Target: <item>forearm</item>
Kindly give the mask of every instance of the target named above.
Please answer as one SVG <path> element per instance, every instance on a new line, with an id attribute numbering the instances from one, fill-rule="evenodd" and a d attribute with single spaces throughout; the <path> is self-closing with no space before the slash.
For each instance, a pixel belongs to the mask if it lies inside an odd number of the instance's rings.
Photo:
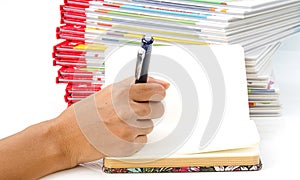
<path id="1" fill-rule="evenodd" d="M 59 140 L 53 132 L 55 128 L 53 126 L 53 121 L 46 121 L 41 123 L 31 126 L 20 132 L 14 135 L 1 140 L 0 143 L 0 163 L 2 167 L 0 169 L 0 179 L 35 179 L 53 172 L 72 167 L 66 155 L 62 150 L 58 141 Z"/>
<path id="2" fill-rule="evenodd" d="M 102 153 L 98 152 L 95 148 L 88 143 L 77 124 L 76 118 L 72 106 L 63 112 L 60 116 L 52 120 L 47 121 L 31 126 L 20 132 L 4 139 L 0 140 L 0 179 L 34 179 L 62 170 L 74 167 L 78 164 L 102 158 L 105 156 Z"/>

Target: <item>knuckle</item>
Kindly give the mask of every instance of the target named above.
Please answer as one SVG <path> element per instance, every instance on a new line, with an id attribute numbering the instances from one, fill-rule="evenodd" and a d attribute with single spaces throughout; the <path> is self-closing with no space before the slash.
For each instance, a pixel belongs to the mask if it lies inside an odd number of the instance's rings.
<path id="1" fill-rule="evenodd" d="M 147 136 L 140 136 L 139 140 L 140 138 L 140 141 L 139 142 L 144 144 L 147 143 L 148 139 Z"/>
<path id="2" fill-rule="evenodd" d="M 147 121 L 149 122 L 145 123 L 141 126 L 144 126 L 139 129 L 141 135 L 142 134 L 148 134 L 152 132 L 154 128 L 153 122 L 151 121 Z"/>
<path id="3" fill-rule="evenodd" d="M 138 93 L 139 89 L 138 91 L 139 88 L 134 84 L 130 86 L 129 91 L 129 96 L 131 99 L 135 99 L 135 97 Z"/>
<path id="4" fill-rule="evenodd" d="M 151 120 L 147 121 L 147 124 L 148 122 L 147 127 L 153 130 L 154 126 L 154 122 Z"/>
<path id="5" fill-rule="evenodd" d="M 123 129 L 119 131 L 117 135 L 122 139 L 130 142 L 131 140 L 132 142 L 132 133 L 127 129 L 129 128 L 121 128 Z"/>
<path id="6" fill-rule="evenodd" d="M 152 89 L 151 96 L 149 99 L 149 100 L 154 101 L 160 101 L 165 98 L 166 94 L 166 92 L 164 88 L 160 85 L 156 85 L 154 89 Z"/>
<path id="7" fill-rule="evenodd" d="M 130 87 L 130 91 L 129 89 L 130 94 L 135 95 L 137 95 L 146 90 L 147 84 L 132 84 Z"/>
<path id="8" fill-rule="evenodd" d="M 148 134 L 152 132 L 154 128 L 154 126 L 151 126 L 147 128 L 147 133 L 145 134 Z"/>
<path id="9" fill-rule="evenodd" d="M 134 112 L 136 112 L 136 109 L 138 109 L 137 104 L 136 102 L 132 101 L 129 102 L 130 109 Z"/>
<path id="10" fill-rule="evenodd" d="M 127 110 L 125 111 L 119 111 L 117 114 L 119 120 L 125 123 L 129 122 L 133 117 L 134 119 L 133 113 L 132 115 L 131 111 Z"/>
<path id="11" fill-rule="evenodd" d="M 161 85 L 157 84 L 156 89 L 156 94 L 158 94 L 163 97 L 165 97 L 166 93 L 165 88 Z"/>
<path id="12" fill-rule="evenodd" d="M 152 117 L 150 118 L 158 118 L 162 117 L 165 111 L 165 108 L 162 102 L 154 102 L 156 103 L 151 103 L 153 104 L 152 108 L 153 112 L 152 110 Z"/>
<path id="13" fill-rule="evenodd" d="M 151 109 L 149 103 L 138 103 L 136 102 L 134 103 L 135 105 L 134 111 L 138 117 L 143 117 L 149 115 L 151 113 Z"/>
<path id="14" fill-rule="evenodd" d="M 157 103 L 158 105 L 158 113 L 160 116 L 160 117 L 164 114 L 165 110 L 165 108 L 162 102 Z"/>
<path id="15" fill-rule="evenodd" d="M 139 113 L 141 113 L 138 115 L 142 116 L 146 116 L 150 114 L 151 113 L 151 109 L 148 103 L 147 105 L 145 105 L 141 106 L 140 111 Z"/>

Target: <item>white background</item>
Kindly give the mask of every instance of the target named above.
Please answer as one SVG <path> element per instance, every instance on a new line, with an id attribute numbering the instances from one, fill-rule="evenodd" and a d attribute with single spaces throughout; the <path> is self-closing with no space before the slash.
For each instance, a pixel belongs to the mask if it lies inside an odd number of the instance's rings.
<path id="1" fill-rule="evenodd" d="M 55 84 L 55 79 L 58 67 L 53 67 L 51 54 L 53 45 L 57 44 L 56 35 L 56 28 L 59 24 L 60 19 L 59 6 L 64 0 L 1 0 L 0 5 L 0 55 L 1 63 L 0 78 L 1 82 L 0 95 L 0 139 L 20 131 L 30 125 L 56 117 L 67 106 L 63 98 L 65 86 Z M 263 170 L 255 172 L 213 173 L 151 174 L 129 174 L 111 175 L 105 174 L 100 171 L 95 171 L 81 167 L 53 174 L 43 179 L 81 179 L 85 178 L 96 179 L 109 179 L 174 178 L 205 179 L 214 179 L 218 178 L 227 179 L 257 179 L 299 177 L 298 169 L 300 157 L 299 152 L 300 123 L 299 119 L 300 115 L 300 98 L 299 94 L 300 90 L 300 62 L 300 35 L 296 35 L 284 41 L 281 47 L 274 57 L 274 67 L 275 75 L 281 91 L 281 101 L 283 105 L 283 112 L 282 119 L 264 120 L 256 121 L 262 139 L 261 146 L 261 156 L 263 163 Z"/>

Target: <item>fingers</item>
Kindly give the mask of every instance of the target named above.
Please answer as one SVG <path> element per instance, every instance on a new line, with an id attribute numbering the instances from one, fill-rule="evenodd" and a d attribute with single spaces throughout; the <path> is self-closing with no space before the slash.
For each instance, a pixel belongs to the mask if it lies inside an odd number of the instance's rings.
<path id="1" fill-rule="evenodd" d="M 137 122 L 137 126 L 135 127 L 136 133 L 137 136 L 150 134 L 153 130 L 154 126 L 154 124 L 152 120 L 138 120 Z"/>
<path id="2" fill-rule="evenodd" d="M 129 98 L 135 101 L 141 102 L 146 101 L 159 101 L 163 100 L 166 95 L 166 89 L 162 85 L 155 83 L 143 83 L 139 84 L 135 84 L 131 85 L 130 92 L 129 91 L 130 96 Z"/>
<path id="3" fill-rule="evenodd" d="M 156 83 L 161 85 L 166 89 L 168 89 L 170 85 L 169 83 L 158 79 L 156 79 L 152 77 L 148 77 L 148 78 L 147 82 L 150 83 Z"/>
<path id="4" fill-rule="evenodd" d="M 170 85 L 170 84 L 164 81 L 152 78 L 153 77 L 148 77 L 148 81 L 147 83 L 133 84 L 131 85 L 130 90 L 130 98 L 135 101 L 159 101 L 163 100 L 166 95 L 166 89 L 168 89 Z"/>
<path id="5" fill-rule="evenodd" d="M 134 145 L 133 143 L 134 149 L 141 149 L 147 142 L 147 136 L 143 135 L 139 136 L 137 136 L 134 140 Z"/>
<path id="6" fill-rule="evenodd" d="M 136 125 L 131 126 L 132 132 L 135 132 L 136 137 L 135 138 L 139 137 L 140 136 L 146 136 L 146 135 L 151 133 L 153 131 L 154 125 L 153 121 L 151 120 L 137 120 L 135 124 Z"/>
<path id="7" fill-rule="evenodd" d="M 136 116 L 136 119 L 154 119 L 162 117 L 164 113 L 164 106 L 162 102 L 138 102 L 132 101 L 130 105 L 132 110 L 133 110 Z"/>
<path id="8" fill-rule="evenodd" d="M 129 141 L 133 141 L 139 136 L 145 136 L 153 131 L 154 125 L 153 121 L 149 119 L 145 120 L 137 120 L 133 123 L 128 123 L 124 124 L 123 129 L 124 130 L 119 129 L 120 131 L 120 132 L 116 134 L 116 135 L 125 140 Z"/>
<path id="9" fill-rule="evenodd" d="M 134 143 L 139 144 L 146 144 L 147 142 L 147 136 L 143 135 L 140 135 L 139 137 L 138 135 L 134 141 Z"/>

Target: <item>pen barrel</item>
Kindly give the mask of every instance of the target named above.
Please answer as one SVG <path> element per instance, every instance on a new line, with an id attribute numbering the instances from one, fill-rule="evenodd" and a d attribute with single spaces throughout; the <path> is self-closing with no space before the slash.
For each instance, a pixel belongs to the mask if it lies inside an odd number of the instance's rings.
<path id="1" fill-rule="evenodd" d="M 152 47 L 152 45 L 147 45 L 146 50 L 147 48 L 145 55 L 142 65 L 141 72 L 139 79 L 138 80 L 137 78 L 135 83 L 147 83 L 148 75 L 148 71 L 150 62 Z"/>

